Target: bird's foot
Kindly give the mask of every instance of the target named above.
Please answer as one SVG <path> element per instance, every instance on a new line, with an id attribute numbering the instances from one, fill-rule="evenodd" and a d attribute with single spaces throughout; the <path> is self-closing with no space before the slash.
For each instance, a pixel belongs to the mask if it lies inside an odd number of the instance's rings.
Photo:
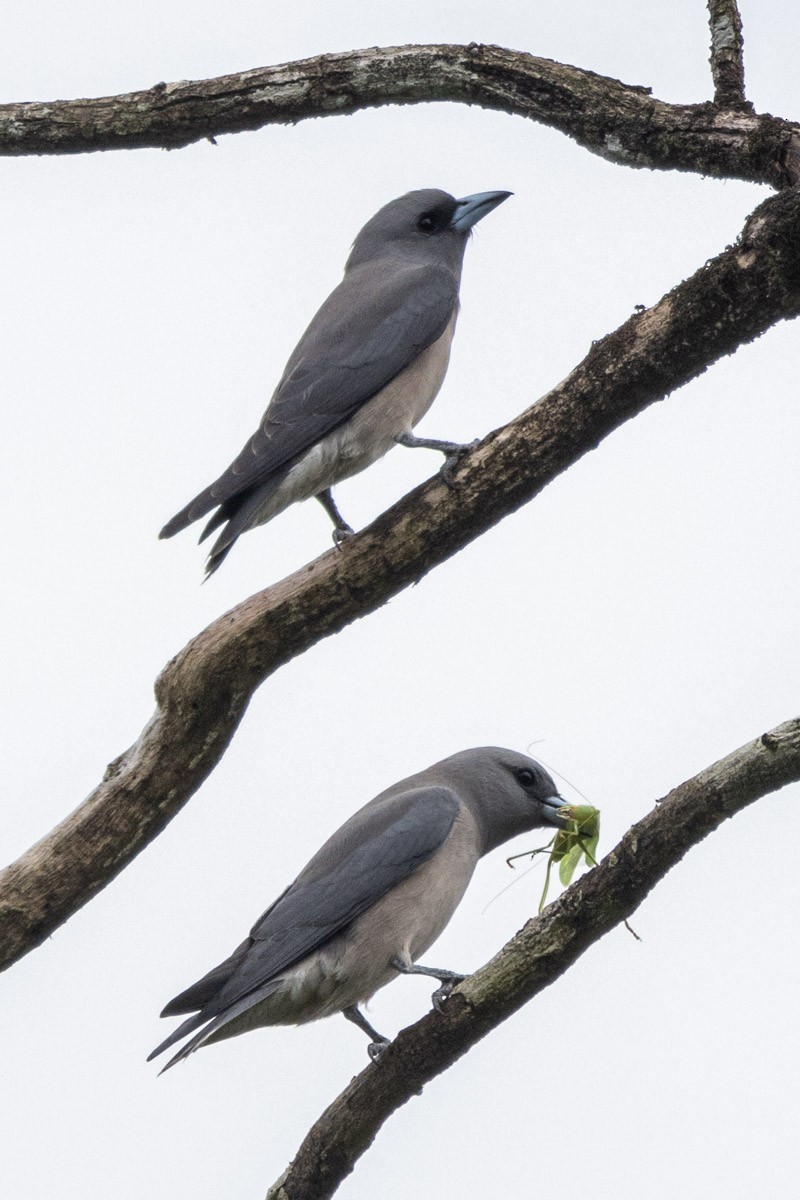
<path id="1" fill-rule="evenodd" d="M 396 437 L 397 443 L 409 448 L 423 448 L 439 451 L 445 455 L 445 462 L 439 473 L 446 485 L 451 488 L 455 487 L 452 473 L 462 456 L 478 444 L 479 438 L 468 444 L 458 443 L 436 439 L 420 438 L 411 433 L 407 432 Z"/>
<path id="2" fill-rule="evenodd" d="M 345 542 L 355 535 L 355 531 L 349 525 L 343 524 L 334 528 L 332 535 L 332 539 L 337 549 L 341 549 Z"/>
<path id="3" fill-rule="evenodd" d="M 381 1040 L 370 1042 L 368 1046 L 368 1054 L 371 1061 L 377 1063 L 390 1044 L 389 1039 L 381 1039 Z"/>
<path id="4" fill-rule="evenodd" d="M 440 467 L 439 475 L 448 488 L 453 489 L 457 486 L 453 477 L 453 473 L 461 458 L 468 452 L 476 447 L 479 443 L 479 439 L 475 439 L 469 444 L 452 444 L 452 448 L 447 450 L 444 464 Z"/>
<path id="5" fill-rule="evenodd" d="M 368 1048 L 368 1053 L 371 1061 L 376 1062 L 390 1043 L 389 1039 L 380 1034 L 367 1020 L 356 1005 L 346 1007 L 342 1011 L 343 1016 L 363 1031 L 371 1039 Z"/>
<path id="6" fill-rule="evenodd" d="M 443 1013 L 443 1007 L 444 1003 L 450 995 L 454 987 L 460 983 L 467 977 L 453 972 L 450 977 L 443 979 L 440 986 L 433 994 L 431 999 L 433 1009 L 440 1014 Z"/>
<path id="7" fill-rule="evenodd" d="M 331 489 L 329 488 L 319 493 L 315 497 L 325 510 L 330 518 L 334 526 L 332 536 L 335 546 L 339 549 L 348 538 L 354 535 L 354 531 L 344 520 L 333 499 Z"/>
<path id="8" fill-rule="evenodd" d="M 401 956 L 395 955 L 390 959 L 389 966 L 400 973 L 408 975 L 421 975 L 437 979 L 441 985 L 432 996 L 433 1008 L 438 1012 L 442 1012 L 442 1005 L 449 995 L 454 987 L 465 979 L 466 975 L 442 968 L 433 968 L 405 961 Z"/>

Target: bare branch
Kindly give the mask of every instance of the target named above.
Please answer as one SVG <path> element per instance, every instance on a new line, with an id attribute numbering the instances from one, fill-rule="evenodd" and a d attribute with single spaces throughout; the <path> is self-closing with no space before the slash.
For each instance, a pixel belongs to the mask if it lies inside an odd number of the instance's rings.
<path id="1" fill-rule="evenodd" d="M 715 104 L 724 107 L 745 106 L 744 74 L 742 21 L 736 0 L 708 0 L 709 19 L 711 34 L 711 52 L 710 61 L 715 90 Z"/>
<path id="2" fill-rule="evenodd" d="M 444 1014 L 430 1013 L 400 1033 L 377 1064 L 362 1071 L 314 1124 L 287 1171 L 268 1192 L 266 1200 L 323 1200 L 331 1196 L 372 1142 L 386 1119 L 492 1030 L 559 977 L 597 940 L 632 914 L 658 882 L 697 844 L 727 819 L 756 800 L 800 778 L 800 719 L 794 719 L 759 737 L 672 791 L 662 802 L 632 828 L 604 860 L 520 931 L 489 963 L 460 985 L 446 1004 Z"/>
<path id="3" fill-rule="evenodd" d="M 73 814 L 0 875 L 0 966 L 7 966 L 38 944 L 106 884 L 163 829 L 218 763 L 255 689 L 278 668 L 319 641 L 386 602 L 534 496 L 618 427 L 781 319 L 800 314 L 800 189 L 789 189 L 768 200 L 753 212 L 739 241 L 659 301 L 598 342 L 564 382 L 508 425 L 488 436 L 457 468 L 455 491 L 434 479 L 408 495 L 338 552 L 330 551 L 275 586 L 256 594 L 213 623 L 166 666 L 156 683 L 157 710 L 135 745 L 108 767 L 102 783 Z"/>
<path id="4" fill-rule="evenodd" d="M 798 126 L 771 116 L 716 108 L 710 104 L 679 106 L 652 99 L 647 88 L 631 86 L 581 69 L 494 46 L 473 44 L 373 48 L 323 56 L 201 81 L 159 83 L 149 89 L 120 96 L 42 103 L 15 103 L 0 106 L 0 155 L 63 154 L 137 147 L 176 148 L 206 138 L 323 116 L 342 115 L 381 105 L 447 101 L 470 104 L 521 116 L 560 130 L 594 153 L 627 166 L 681 170 L 783 186 L 792 180 L 784 163 Z"/>

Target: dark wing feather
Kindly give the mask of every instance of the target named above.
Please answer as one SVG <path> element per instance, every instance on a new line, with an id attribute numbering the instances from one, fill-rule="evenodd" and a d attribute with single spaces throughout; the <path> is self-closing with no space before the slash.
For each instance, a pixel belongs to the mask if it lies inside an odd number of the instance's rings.
<path id="1" fill-rule="evenodd" d="M 162 1015 L 186 1013 L 200 1007 L 202 1012 L 187 1021 L 153 1052 L 152 1057 L 268 983 L 271 979 L 331 939 L 432 856 L 447 838 L 460 808 L 456 795 L 443 787 L 420 787 L 394 796 L 383 794 L 355 815 L 330 838 L 295 881 L 255 924 L 248 939 L 231 957 L 169 1003 Z"/>
<path id="2" fill-rule="evenodd" d="M 167 523 L 160 536 L 169 537 L 229 499 L 264 483 L 349 417 L 441 336 L 451 318 L 458 294 L 458 279 L 450 269 L 432 264 L 407 264 L 392 258 L 370 262 L 351 270 L 318 311 L 293 353 L 258 429 L 226 472 Z"/>
<path id="3" fill-rule="evenodd" d="M 432 856 L 445 840 L 459 810 L 457 797 L 445 788 L 420 788 L 384 802 L 370 813 L 369 806 L 355 817 L 360 819 L 353 830 L 350 821 L 336 833 L 279 901 L 260 920 L 250 933 L 254 943 L 216 1001 L 225 1008 L 331 939 Z"/>
<path id="4" fill-rule="evenodd" d="M 251 939 L 247 938 L 226 960 L 215 967 L 199 980 L 170 1001 L 160 1013 L 161 1018 L 196 1012 L 212 1001 L 244 957 L 251 944 Z"/>

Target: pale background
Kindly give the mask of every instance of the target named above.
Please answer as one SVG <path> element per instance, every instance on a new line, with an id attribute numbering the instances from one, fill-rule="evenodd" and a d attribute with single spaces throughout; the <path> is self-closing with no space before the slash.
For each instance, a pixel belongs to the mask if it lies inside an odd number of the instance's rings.
<path id="1" fill-rule="evenodd" d="M 161 1079 L 144 1057 L 170 1027 L 156 1018 L 162 1004 L 225 955 L 342 819 L 386 785 L 458 749 L 486 742 L 531 749 L 602 808 L 604 851 L 670 787 L 798 710 L 798 325 L 782 325 L 621 430 L 522 511 L 384 608 L 280 671 L 260 690 L 219 769 L 169 828 L 111 886 L 2 979 L 2 1193 L 17 1200 L 260 1197 L 294 1153 L 308 1125 L 366 1061 L 364 1036 L 338 1017 L 301 1029 L 266 1030 L 205 1050 Z M 216 615 L 329 548 L 329 522 L 317 504 L 302 505 L 244 539 L 207 587 L 193 533 L 159 543 L 160 525 L 227 464 L 253 429 L 297 337 L 339 276 L 354 233 L 382 203 L 414 187 L 516 193 L 481 225 L 467 252 L 460 323 L 446 387 L 419 432 L 467 441 L 508 420 L 565 376 L 591 344 L 729 244 L 767 188 L 615 167 L 532 123 L 459 105 L 395 108 L 224 138 L 185 149 L 0 161 L 3 361 L 3 859 L 13 858 L 81 801 L 152 713 L 152 681 L 167 659 Z M 796 1196 L 797 969 L 795 787 L 758 804 L 693 852 L 635 915 L 640 945 L 623 930 L 608 936 L 564 978 L 394 1117 L 339 1194 L 345 1199 L 532 1194 L 629 1198 Z M 650 86 L 664 100 L 693 103 L 711 96 L 706 10 L 702 0 L 370 3 L 138 0 L 137 4 L 5 0 L 0 61 L 3 101 L 110 94 L 354 47 L 428 41 L 493 41 Z M 512 877 L 500 852 L 482 863 L 468 897 L 428 960 L 466 971 L 484 962 L 536 909 L 543 873 L 529 875 L 485 910 Z M 776 1 L 744 4 L 748 94 L 758 108 L 797 119 L 800 8 Z M 439 456 L 399 450 L 336 492 L 346 517 L 358 528 L 439 467 Z M 390 1035 L 428 1009 L 430 983 L 401 980 L 375 998 L 369 1017 Z"/>

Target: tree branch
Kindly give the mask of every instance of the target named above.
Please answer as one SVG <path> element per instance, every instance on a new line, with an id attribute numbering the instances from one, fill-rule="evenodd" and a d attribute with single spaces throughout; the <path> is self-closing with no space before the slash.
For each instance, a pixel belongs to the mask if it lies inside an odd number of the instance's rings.
<path id="1" fill-rule="evenodd" d="M 708 0 L 709 18 L 711 34 L 711 52 L 710 61 L 715 90 L 714 103 L 722 107 L 746 107 L 744 84 L 743 38 L 741 18 L 736 0 Z"/>
<path id="2" fill-rule="evenodd" d="M 323 1200 L 331 1196 L 372 1142 L 386 1119 L 493 1029 L 557 979 L 595 942 L 632 914 L 658 882 L 697 844 L 729 818 L 756 800 L 800 778 L 800 719 L 793 719 L 739 749 L 675 789 L 631 829 L 604 860 L 525 926 L 492 960 L 458 987 L 440 1014 L 432 1012 L 399 1034 L 375 1066 L 365 1068 L 313 1125 L 288 1170 L 267 1193 L 267 1200 Z"/>
<path id="3" fill-rule="evenodd" d="M 164 828 L 219 762 L 256 688 L 281 666 L 322 639 L 371 612 L 529 500 L 619 426 L 776 322 L 800 314 L 800 189 L 789 189 L 767 200 L 750 216 L 740 240 L 650 308 L 639 313 L 594 346 L 564 382 L 509 424 L 491 434 L 457 467 L 455 491 L 436 478 L 409 494 L 338 551 L 331 550 L 281 582 L 253 596 L 210 625 L 165 667 L 156 683 L 157 710 L 136 743 L 109 766 L 101 784 L 75 812 L 0 875 L 0 967 L 7 966 L 41 942 L 107 883 Z"/>
<path id="4" fill-rule="evenodd" d="M 800 139 L 800 126 L 774 117 L 710 105 L 671 105 L 650 97 L 650 91 L 584 70 L 500 47 L 475 44 L 374 48 L 327 55 L 206 80 L 159 83 L 150 89 L 112 97 L 41 103 L 14 103 L 0 106 L 0 155 L 63 154 L 136 147 L 175 148 L 206 138 L 323 116 L 344 115 L 377 106 L 443 101 L 471 104 L 535 120 L 565 133 L 587 149 L 626 166 L 680 170 L 782 186 L 797 180 L 791 146 Z"/>

